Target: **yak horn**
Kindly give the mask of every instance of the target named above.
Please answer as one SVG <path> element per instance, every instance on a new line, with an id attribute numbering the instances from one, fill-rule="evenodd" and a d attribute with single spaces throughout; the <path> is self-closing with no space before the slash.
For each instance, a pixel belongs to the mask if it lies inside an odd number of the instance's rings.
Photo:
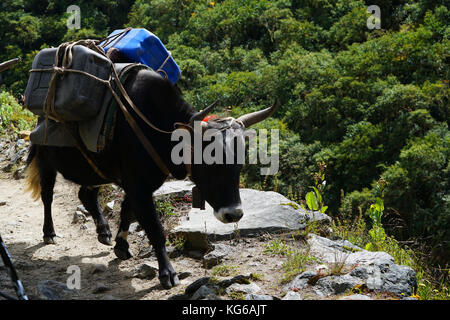
<path id="1" fill-rule="evenodd" d="M 0 63 L 0 72 L 2 72 L 12 67 L 16 64 L 21 61 L 21 58 L 15 58 L 2 63 Z"/>
<path id="2" fill-rule="evenodd" d="M 191 118 L 190 121 L 191 126 L 195 125 L 194 124 L 194 121 L 201 121 L 213 108 L 217 103 L 220 100 L 217 100 L 203 110 L 194 114 Z"/>
<path id="3" fill-rule="evenodd" d="M 275 100 L 274 104 L 270 107 L 262 110 L 246 114 L 238 118 L 244 125 L 247 128 L 254 124 L 255 124 L 264 120 L 273 114 L 278 104 L 278 100 Z"/>

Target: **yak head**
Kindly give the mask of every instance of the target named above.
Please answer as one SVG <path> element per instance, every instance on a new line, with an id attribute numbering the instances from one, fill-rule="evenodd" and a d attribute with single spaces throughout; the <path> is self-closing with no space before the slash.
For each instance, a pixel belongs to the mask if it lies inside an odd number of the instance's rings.
<path id="1" fill-rule="evenodd" d="M 244 115 L 238 118 L 214 118 L 207 121 L 202 121 L 215 104 L 208 107 L 192 116 L 188 127 L 190 132 L 190 150 L 186 152 L 190 164 L 186 166 L 188 174 L 198 189 L 200 197 L 208 202 L 214 210 L 215 217 L 223 223 L 231 223 L 239 221 L 244 213 L 242 208 L 239 190 L 240 173 L 245 160 L 244 150 L 245 146 L 246 129 L 272 115 L 276 107 L 276 101 L 272 107 Z"/>

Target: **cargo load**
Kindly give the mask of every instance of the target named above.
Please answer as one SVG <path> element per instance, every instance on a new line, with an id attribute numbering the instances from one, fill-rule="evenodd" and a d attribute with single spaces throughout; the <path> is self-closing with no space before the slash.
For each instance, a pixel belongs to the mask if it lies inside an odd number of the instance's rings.
<path id="1" fill-rule="evenodd" d="M 25 92 L 25 107 L 38 116 L 48 116 L 57 120 L 69 121 L 83 121 L 94 118 L 100 110 L 104 100 L 110 98 L 111 94 L 107 84 L 111 77 L 112 63 L 107 57 L 83 45 L 74 45 L 60 50 L 54 48 L 44 49 L 39 52 L 34 59 L 30 75 Z M 54 77 L 54 88 L 50 88 L 52 77 Z M 55 58 L 58 51 L 58 59 Z"/>
<path id="2" fill-rule="evenodd" d="M 109 39 L 101 44 L 104 48 L 106 53 L 111 48 L 115 48 L 131 62 L 142 63 L 165 76 L 174 84 L 180 79 L 181 75 L 180 69 L 171 55 L 171 54 L 165 47 L 158 37 L 149 31 L 143 28 L 131 29 L 122 29 L 113 31 L 108 37 Z"/>

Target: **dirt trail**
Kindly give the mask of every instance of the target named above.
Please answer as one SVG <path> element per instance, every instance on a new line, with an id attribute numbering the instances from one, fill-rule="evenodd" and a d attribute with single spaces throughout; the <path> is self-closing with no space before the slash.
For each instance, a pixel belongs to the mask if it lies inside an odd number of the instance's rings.
<path id="1" fill-rule="evenodd" d="M 94 223 L 92 219 L 86 223 L 87 229 L 83 229 L 81 224 L 72 224 L 73 215 L 79 202 L 77 195 L 79 186 L 66 181 L 58 175 L 52 209 L 55 228 L 57 236 L 57 245 L 44 245 L 42 240 L 43 208 L 41 201 L 32 201 L 29 194 L 24 192 L 24 180 L 0 179 L 0 202 L 4 203 L 0 208 L 0 228 L 2 236 L 13 258 L 27 293 L 32 296 L 38 296 L 37 287 L 40 280 L 53 280 L 65 283 L 70 275 L 66 273 L 69 266 L 76 265 L 80 267 L 81 273 L 81 289 L 75 292 L 71 298 L 92 299 L 162 299 L 179 291 L 178 287 L 170 290 L 164 290 L 160 287 L 157 278 L 150 280 L 143 280 L 131 277 L 134 266 L 143 262 L 139 259 L 134 259 L 127 261 L 120 261 L 114 254 L 112 248 L 101 244 L 97 240 Z M 0 288 L 11 288 L 3 267 L 0 271 Z M 104 264 L 108 268 L 103 272 L 93 273 L 97 264 Z M 100 294 L 91 293 L 101 284 L 106 287 L 105 292 Z M 117 229 L 116 224 L 110 221 L 110 226 L 114 235 Z M 139 250 L 135 244 L 132 249 Z"/>
<path id="2" fill-rule="evenodd" d="M 69 276 L 66 269 L 73 264 L 81 269 L 81 289 L 73 291 L 68 298 L 76 299 L 166 299 L 171 295 L 183 293 L 186 286 L 201 277 L 213 275 L 211 269 L 203 269 L 201 260 L 197 260 L 184 255 L 170 259 L 177 273 L 188 272 L 187 278 L 183 279 L 177 287 L 167 290 L 162 288 L 157 277 L 150 280 L 132 277 L 135 267 L 146 261 L 157 267 L 157 262 L 153 252 L 149 258 L 142 259 L 138 257 L 140 250 L 148 244 L 147 238 L 135 232 L 129 236 L 130 248 L 135 257 L 126 261 L 117 260 L 112 248 L 99 243 L 97 237 L 92 219 L 85 224 L 73 224 L 72 220 L 75 210 L 80 203 L 77 196 L 79 186 L 65 180 L 58 175 L 52 208 L 57 245 L 44 245 L 42 239 L 43 213 L 43 205 L 41 201 L 33 201 L 29 193 L 25 193 L 25 180 L 14 180 L 4 174 L 0 179 L 0 232 L 14 261 L 27 294 L 33 298 L 39 298 L 38 283 L 43 280 L 54 280 L 65 284 Z M 241 239 L 237 241 L 221 241 L 236 248 L 235 253 L 226 259 L 222 264 L 232 266 L 232 271 L 241 274 L 249 273 L 264 274 L 258 284 L 267 295 L 283 296 L 278 281 L 275 277 L 280 274 L 280 266 L 283 259 L 262 254 L 266 244 L 260 239 Z M 0 288 L 13 296 L 14 292 L 4 268 L 0 266 Z M 117 231 L 117 222 L 115 217 L 107 217 L 114 237 Z M 95 271 L 99 264 L 105 265 L 105 270 Z"/>

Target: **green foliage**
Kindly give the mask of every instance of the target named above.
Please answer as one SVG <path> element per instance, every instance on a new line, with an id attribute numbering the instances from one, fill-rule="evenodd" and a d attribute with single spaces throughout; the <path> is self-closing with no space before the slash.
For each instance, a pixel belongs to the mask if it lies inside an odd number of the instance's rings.
<path id="1" fill-rule="evenodd" d="M 14 131 L 27 130 L 31 130 L 36 121 L 36 117 L 32 113 L 26 109 L 23 109 L 16 100 L 10 93 L 4 91 L 0 93 L 0 133 L 3 133 L 4 131 L 9 129 Z"/>

